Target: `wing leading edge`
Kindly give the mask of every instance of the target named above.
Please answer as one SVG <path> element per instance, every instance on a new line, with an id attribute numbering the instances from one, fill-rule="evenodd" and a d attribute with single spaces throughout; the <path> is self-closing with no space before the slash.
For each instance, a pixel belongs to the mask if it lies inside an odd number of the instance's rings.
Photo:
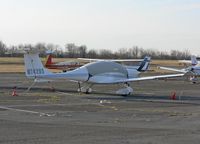
<path id="1" fill-rule="evenodd" d="M 170 74 L 168 75 L 151 76 L 143 77 L 133 78 L 121 80 L 118 80 L 113 83 L 118 83 L 133 82 L 137 81 L 152 80 L 165 78 L 180 77 L 184 76 L 184 74 Z"/>
<path id="2" fill-rule="evenodd" d="M 96 59 L 82 58 L 76 58 L 79 60 L 88 61 L 92 62 L 99 61 L 107 61 L 120 62 L 140 62 L 144 60 L 142 59 Z"/>

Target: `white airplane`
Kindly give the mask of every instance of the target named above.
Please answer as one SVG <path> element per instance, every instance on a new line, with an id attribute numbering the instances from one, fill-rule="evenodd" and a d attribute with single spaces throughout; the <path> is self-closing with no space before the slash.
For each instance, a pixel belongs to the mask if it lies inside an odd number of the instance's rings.
<path id="1" fill-rule="evenodd" d="M 185 74 L 179 74 L 161 75 L 155 76 L 139 77 L 140 73 L 147 70 L 149 65 L 150 59 L 150 57 L 145 57 L 143 61 L 140 66 L 137 67 L 137 70 L 134 66 L 133 68 L 124 66 L 115 62 L 109 61 L 99 61 L 87 64 L 71 71 L 59 73 L 53 73 L 44 68 L 39 57 L 38 53 L 26 53 L 24 55 L 25 69 L 26 77 L 35 79 L 35 82 L 48 81 L 59 79 L 70 80 L 78 82 L 79 86 L 78 91 L 88 93 L 92 92 L 92 91 L 91 87 L 96 84 L 123 84 L 123 88 L 119 89 L 116 93 L 122 95 L 129 95 L 134 92 L 133 91 L 129 84 L 130 82 L 148 80 L 152 80 L 154 79 L 165 78 L 182 76 Z M 81 84 L 83 84 L 82 88 Z"/>
<path id="2" fill-rule="evenodd" d="M 194 66 L 198 64 L 198 62 L 196 58 L 196 56 L 192 55 L 191 58 L 191 60 L 180 60 L 177 62 L 182 63 L 188 63 L 193 65 Z"/>
<path id="3" fill-rule="evenodd" d="M 160 69 L 172 71 L 177 72 L 184 73 L 182 74 L 186 75 L 190 76 L 189 80 L 193 83 L 195 83 L 199 80 L 196 78 L 200 76 L 200 66 L 191 66 L 183 69 L 179 69 L 166 67 L 159 67 Z"/>
<path id="4" fill-rule="evenodd" d="M 186 74 L 190 76 L 189 80 L 193 82 L 191 83 L 196 83 L 198 79 L 197 78 L 199 75 L 200 77 L 200 65 L 199 65 L 197 60 L 195 56 L 191 56 L 191 61 L 190 61 L 192 65 L 193 66 L 186 67 L 188 68 L 180 69 L 173 68 L 167 67 L 159 67 L 160 69 L 172 71 L 177 72 L 183 73 L 185 76 Z"/>
<path id="5" fill-rule="evenodd" d="M 132 61 L 136 62 L 140 62 L 144 60 L 142 59 L 97 59 L 83 58 L 77 58 L 77 59 L 91 62 L 100 61 L 107 61 L 120 62 L 134 62 Z"/>

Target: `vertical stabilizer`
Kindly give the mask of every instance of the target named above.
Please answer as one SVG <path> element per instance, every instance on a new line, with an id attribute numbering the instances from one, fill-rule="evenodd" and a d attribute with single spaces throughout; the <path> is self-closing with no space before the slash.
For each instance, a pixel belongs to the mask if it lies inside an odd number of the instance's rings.
<path id="1" fill-rule="evenodd" d="M 37 76 L 45 75 L 47 74 L 51 74 L 51 72 L 50 72 L 46 69 L 44 67 L 39 57 L 39 54 L 38 53 L 34 54 L 26 53 L 28 54 L 24 54 L 25 71 L 27 77 L 33 77 L 37 78 Z"/>
<path id="2" fill-rule="evenodd" d="M 47 57 L 46 63 L 45 66 L 51 65 L 52 63 L 52 55 L 50 53 Z"/>
<path id="3" fill-rule="evenodd" d="M 198 63 L 197 58 L 196 60 L 196 56 L 192 55 L 194 56 L 191 56 L 191 61 L 193 66 L 197 65 Z"/>
<path id="4" fill-rule="evenodd" d="M 148 69 L 150 62 L 151 58 L 149 56 L 145 56 L 144 60 L 142 61 L 138 69 L 136 70 L 140 71 L 144 71 L 148 70 Z"/>

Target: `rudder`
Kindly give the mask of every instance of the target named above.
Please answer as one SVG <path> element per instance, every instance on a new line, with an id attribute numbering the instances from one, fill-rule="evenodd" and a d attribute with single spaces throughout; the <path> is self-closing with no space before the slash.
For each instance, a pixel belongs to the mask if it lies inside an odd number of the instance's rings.
<path id="1" fill-rule="evenodd" d="M 37 78 L 35 77 L 48 74 L 51 74 L 51 72 L 50 72 L 46 69 L 44 67 L 39 57 L 39 54 L 38 53 L 34 54 L 26 53 L 28 54 L 24 54 L 25 71 L 27 77 L 33 77 Z"/>
<path id="2" fill-rule="evenodd" d="M 142 61 L 138 69 L 136 70 L 140 71 L 144 71 L 148 70 L 149 65 L 150 63 L 151 57 L 147 56 L 146 55 L 143 61 Z"/>
<path id="3" fill-rule="evenodd" d="M 192 65 L 194 66 L 198 64 L 198 62 L 196 58 L 196 56 L 192 55 L 191 58 Z"/>
<path id="4" fill-rule="evenodd" d="M 45 66 L 51 65 L 52 63 L 52 55 L 50 53 L 48 56 L 47 54 L 47 58 Z"/>

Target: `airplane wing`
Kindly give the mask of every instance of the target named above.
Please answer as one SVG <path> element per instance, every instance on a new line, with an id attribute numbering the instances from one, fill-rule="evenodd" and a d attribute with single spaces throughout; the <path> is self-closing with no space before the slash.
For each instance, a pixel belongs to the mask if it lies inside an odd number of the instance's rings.
<path id="1" fill-rule="evenodd" d="M 188 71 L 184 69 L 179 69 L 166 67 L 157 67 L 164 70 L 175 71 L 176 72 L 187 73 Z"/>
<path id="2" fill-rule="evenodd" d="M 136 62 L 140 62 L 144 60 L 142 59 L 96 59 L 82 58 L 76 58 L 80 60 L 93 62 L 98 61 L 107 61 L 120 62 L 131 62 L 135 61 Z"/>
<path id="3" fill-rule="evenodd" d="M 167 75 L 163 75 L 153 76 L 140 77 L 132 78 L 116 79 L 109 79 L 111 80 L 107 79 L 103 79 L 100 81 L 96 83 L 103 84 L 113 84 L 122 83 L 131 82 L 142 81 L 149 80 L 162 79 L 166 78 L 181 77 L 185 75 L 186 74 L 171 74 Z"/>
<path id="4" fill-rule="evenodd" d="M 127 79 L 115 81 L 115 83 L 119 83 L 132 82 L 138 81 L 151 80 L 160 79 L 165 78 L 180 77 L 184 76 L 184 74 L 168 74 L 170 75 L 166 75 L 152 76 L 143 77 L 133 78 Z"/>
<path id="5" fill-rule="evenodd" d="M 191 63 L 191 60 L 178 60 L 179 63 Z"/>

